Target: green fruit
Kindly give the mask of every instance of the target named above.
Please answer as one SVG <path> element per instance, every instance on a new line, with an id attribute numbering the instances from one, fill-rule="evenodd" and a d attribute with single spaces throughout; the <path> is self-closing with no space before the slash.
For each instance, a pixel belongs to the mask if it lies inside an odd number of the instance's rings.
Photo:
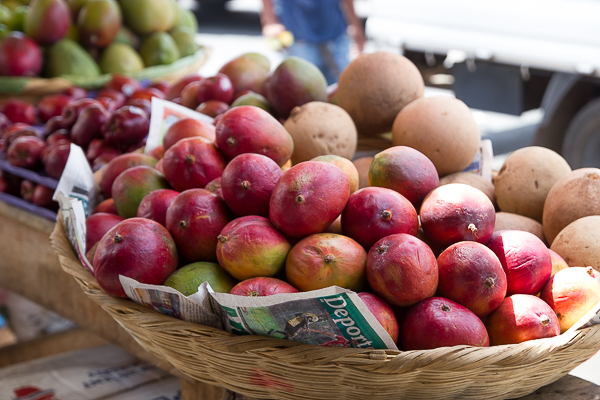
<path id="1" fill-rule="evenodd" d="M 12 15 L 12 14 L 11 10 L 7 7 L 1 4 L 0 5 L 0 22 L 1 24 L 5 24 L 11 19 Z"/>
<path id="2" fill-rule="evenodd" d="M 199 49 L 195 41 L 194 37 L 195 35 L 193 30 L 187 27 L 181 26 L 172 29 L 169 33 L 175 42 L 179 50 L 181 57 L 192 55 Z"/>
<path id="3" fill-rule="evenodd" d="M 99 65 L 101 70 L 104 73 L 121 74 L 129 74 L 137 72 L 144 69 L 144 64 L 138 53 L 131 47 L 125 44 L 119 43 L 111 43 L 104 51 L 100 59 Z"/>
<path id="4" fill-rule="evenodd" d="M 164 283 L 164 285 L 174 288 L 186 296 L 190 296 L 198 291 L 198 287 L 204 282 L 208 282 L 213 290 L 220 293 L 229 293 L 236 284 L 236 282 L 219 264 L 208 262 L 196 262 L 185 266 L 179 269 L 170 276 Z"/>
<path id="5" fill-rule="evenodd" d="M 230 108 L 246 105 L 251 106 L 255 106 L 260 108 L 266 111 L 272 115 L 272 110 L 268 101 L 265 97 L 259 94 L 255 93 L 249 93 L 239 97 L 232 103 Z"/>
<path id="6" fill-rule="evenodd" d="M 69 39 L 76 42 L 79 42 L 79 30 L 77 26 L 75 25 L 71 25 L 68 30 L 66 36 L 65 34 L 65 39 Z"/>
<path id="7" fill-rule="evenodd" d="M 180 54 L 177 45 L 171 36 L 167 33 L 162 32 L 160 33 L 155 33 L 144 40 L 140 49 L 140 54 L 146 66 L 148 67 L 156 65 L 163 65 L 170 64 L 180 58 Z"/>
<path id="8" fill-rule="evenodd" d="M 14 9 L 10 18 L 6 23 L 7 27 L 12 31 L 17 31 L 24 32 L 24 25 L 25 17 L 29 9 L 29 6 L 19 6 Z"/>
<path id="9" fill-rule="evenodd" d="M 23 5 L 20 1 L 14 0 L 7 0 L 2 2 L 2 4 L 8 8 L 12 11 L 13 11 L 17 8 Z"/>
<path id="10" fill-rule="evenodd" d="M 125 26 L 121 26 L 114 39 L 112 43 L 122 43 L 130 46 L 134 48 L 134 49 L 138 49 L 140 45 L 140 39 L 135 33 Z"/>
<path id="11" fill-rule="evenodd" d="M 71 22 L 71 13 L 67 4 L 62 0 L 34 0 L 25 16 L 24 25 L 24 32 L 39 44 L 44 45 L 50 45 L 65 37 Z"/>
<path id="12" fill-rule="evenodd" d="M 77 25 L 80 31 L 80 37 L 83 44 L 88 46 L 105 47 L 111 43 L 117 34 L 121 25 L 121 12 L 118 3 L 113 0 L 90 0 L 84 4 L 79 13 L 77 21 Z"/>
<path id="13" fill-rule="evenodd" d="M 46 76 L 51 77 L 56 77 L 64 75 L 73 75 L 89 77 L 96 77 L 100 75 L 100 70 L 98 66 L 91 56 L 77 43 L 68 39 L 62 39 L 49 48 L 45 64 L 46 70 Z"/>
<path id="14" fill-rule="evenodd" d="M 197 20 L 192 11 L 181 8 L 178 4 L 176 16 L 173 24 L 173 28 L 180 27 L 187 27 L 191 29 L 195 33 L 198 29 Z"/>
<path id="15" fill-rule="evenodd" d="M 0 41 L 5 37 L 11 32 L 5 24 L 0 24 Z"/>
<path id="16" fill-rule="evenodd" d="M 65 0 L 70 10 L 73 20 L 77 21 L 76 20 L 80 10 L 83 6 L 88 0 Z"/>
<path id="17" fill-rule="evenodd" d="M 123 13 L 125 24 L 131 28 L 135 32 L 140 35 L 146 35 L 157 32 L 164 32 L 169 30 L 172 26 L 175 19 L 175 9 L 176 5 L 173 0 L 120 0 L 121 9 Z"/>

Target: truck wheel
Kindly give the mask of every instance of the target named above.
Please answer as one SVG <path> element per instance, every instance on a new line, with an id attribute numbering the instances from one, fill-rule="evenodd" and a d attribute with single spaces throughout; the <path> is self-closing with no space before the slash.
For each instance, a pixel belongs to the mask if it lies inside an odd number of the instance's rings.
<path id="1" fill-rule="evenodd" d="M 564 137 L 562 147 L 562 154 L 573 169 L 585 167 L 600 167 L 600 98 L 592 101 L 587 104 L 579 110 L 570 123 Z"/>

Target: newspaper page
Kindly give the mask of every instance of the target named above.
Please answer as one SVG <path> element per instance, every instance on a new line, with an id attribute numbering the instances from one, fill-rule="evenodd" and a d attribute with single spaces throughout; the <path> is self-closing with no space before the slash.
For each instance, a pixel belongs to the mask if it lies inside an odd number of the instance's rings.
<path id="1" fill-rule="evenodd" d="M 150 383 L 128 391 L 120 393 L 116 395 L 105 398 L 102 400 L 181 400 L 181 382 L 179 378 L 175 377 L 169 377 L 156 382 Z"/>
<path id="2" fill-rule="evenodd" d="M 369 310 L 356 293 L 336 286 L 308 292 L 257 297 L 238 296 L 222 293 L 212 293 L 212 297 L 221 307 L 214 307 L 221 317 L 226 331 L 239 335 L 262 335 L 278 338 L 292 340 L 307 344 L 326 346 L 398 350 L 393 340 Z"/>
<path id="3" fill-rule="evenodd" d="M 31 400 L 35 399 L 54 400 L 91 400 L 100 399 L 130 390 L 138 386 L 166 378 L 169 374 L 152 365 L 137 359 L 115 345 L 105 345 L 96 347 L 64 353 L 10 366 L 0 369 L 0 399 Z"/>
<path id="4" fill-rule="evenodd" d="M 74 198 L 69 198 L 62 193 L 57 191 L 54 196 L 55 201 L 59 202 L 63 217 L 66 234 L 72 248 L 81 262 L 83 266 L 93 274 L 94 272 L 92 264 L 86 257 L 86 216 L 82 200 Z"/>
<path id="5" fill-rule="evenodd" d="M 187 297 L 178 291 L 170 287 L 156 285 L 142 284 L 133 279 L 120 275 L 119 278 L 125 292 L 130 299 L 135 302 L 153 309 L 163 314 L 187 321 L 222 329 L 223 328 L 220 317 L 213 312 L 209 293 L 214 292 L 208 282 L 203 282 L 199 287 L 196 293 Z"/>
<path id="6" fill-rule="evenodd" d="M 147 154 L 163 143 L 163 139 L 166 132 L 171 125 L 181 119 L 190 118 L 206 123 L 213 124 L 214 119 L 206 115 L 169 101 L 153 97 L 151 101 L 151 116 L 149 132 L 144 151 Z"/>
<path id="7" fill-rule="evenodd" d="M 492 143 L 490 139 L 481 140 L 479 148 L 477 153 L 474 159 L 468 167 L 461 172 L 470 172 L 475 173 L 481 176 L 490 182 L 492 182 L 492 172 L 493 152 Z"/>
<path id="8" fill-rule="evenodd" d="M 590 327 L 600 323 L 600 302 L 599 302 L 593 307 L 581 318 L 570 328 L 569 328 L 567 332 L 571 332 L 577 330 Z"/>

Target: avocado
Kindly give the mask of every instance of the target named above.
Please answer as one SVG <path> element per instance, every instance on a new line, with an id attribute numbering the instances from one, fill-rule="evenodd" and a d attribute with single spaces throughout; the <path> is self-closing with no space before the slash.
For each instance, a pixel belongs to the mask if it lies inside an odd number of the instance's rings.
<path id="1" fill-rule="evenodd" d="M 88 77 L 96 77 L 100 75 L 100 68 L 89 54 L 77 43 L 69 39 L 62 39 L 51 46 L 48 50 L 45 66 L 45 74 L 49 77 L 56 77 L 64 75 L 72 75 Z"/>

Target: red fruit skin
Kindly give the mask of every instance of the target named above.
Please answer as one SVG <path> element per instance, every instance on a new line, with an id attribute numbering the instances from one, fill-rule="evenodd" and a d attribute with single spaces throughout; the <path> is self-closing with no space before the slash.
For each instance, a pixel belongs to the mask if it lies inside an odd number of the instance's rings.
<path id="1" fill-rule="evenodd" d="M 283 173 L 282 169 L 271 159 L 260 154 L 246 153 L 236 157 L 225 167 L 221 180 L 221 188 L 223 197 L 229 208 L 236 216 L 257 215 L 269 218 L 269 206 L 271 195 L 276 185 Z"/>
<path id="2" fill-rule="evenodd" d="M 388 236 L 374 244 L 368 254 L 366 272 L 368 283 L 375 293 L 394 306 L 408 307 L 434 295 L 438 284 L 438 265 L 434 254 L 426 244 L 414 236 L 402 233 Z"/>
<path id="3" fill-rule="evenodd" d="M 87 92 L 85 89 L 73 86 L 64 90 L 62 93 L 66 95 L 71 97 L 73 100 L 77 100 L 82 99 L 87 97 Z"/>
<path id="4" fill-rule="evenodd" d="M 354 240 L 342 235 L 321 233 L 306 237 L 294 245 L 288 255 L 285 266 L 286 276 L 288 282 L 301 291 L 317 290 L 334 285 L 354 291 L 362 291 L 366 286 L 365 269 L 367 254 L 363 248 Z"/>
<path id="5" fill-rule="evenodd" d="M 36 43 L 20 32 L 12 32 L 0 42 L 0 76 L 39 76 L 42 66 L 42 55 L 40 49 Z"/>
<path id="6" fill-rule="evenodd" d="M 54 95 L 50 95 L 43 97 L 37 105 L 39 118 L 45 123 L 51 118 L 61 116 L 63 110 L 66 105 L 73 101 L 72 97 L 62 94 L 56 94 Z"/>
<path id="7" fill-rule="evenodd" d="M 66 130 L 63 129 L 55 131 L 46 138 L 46 143 L 47 145 L 55 143 L 63 140 L 67 140 L 70 141 L 69 136 L 69 132 Z"/>
<path id="8" fill-rule="evenodd" d="M 105 200 L 100 203 L 93 209 L 92 214 L 101 213 L 107 213 L 111 214 L 118 215 L 118 212 L 114 203 L 114 200 L 111 198 Z"/>
<path id="9" fill-rule="evenodd" d="M 34 125 L 35 121 L 36 113 L 35 107 L 31 104 L 24 101 L 17 99 L 13 98 L 1 104 L 0 105 L 0 112 L 4 114 L 13 124 L 21 123 L 29 125 Z"/>
<path id="10" fill-rule="evenodd" d="M 215 100 L 207 100 L 199 105 L 195 110 L 196 111 L 214 118 L 219 115 L 225 113 L 229 108 L 229 104 L 221 101 Z"/>
<path id="11" fill-rule="evenodd" d="M 155 166 L 155 169 L 159 171 L 160 173 L 164 175 L 163 164 L 163 159 L 161 158 L 157 163 Z"/>
<path id="12" fill-rule="evenodd" d="M 550 277 L 552 270 L 552 263 L 550 254 L 547 248 L 541 240 L 529 232 L 513 230 L 501 230 L 494 233 L 487 245 L 498 257 L 507 276 L 507 297 L 516 294 L 526 294 L 535 295 L 540 292 Z"/>
<path id="13" fill-rule="evenodd" d="M 169 90 L 169 83 L 166 81 L 156 81 L 150 85 L 150 88 L 156 89 L 160 91 L 166 96 L 166 95 Z"/>
<path id="14" fill-rule="evenodd" d="M 168 207 L 179 194 L 179 192 L 168 189 L 159 189 L 150 193 L 142 199 L 137 211 L 137 217 L 151 219 L 161 224 L 161 225 L 166 226 L 166 215 Z"/>
<path id="15" fill-rule="evenodd" d="M 215 194 L 203 189 L 190 189 L 179 194 L 167 209 L 166 226 L 176 242 L 179 253 L 189 262 L 200 261 L 217 262 L 216 250 L 218 241 L 217 237 L 225 226 L 231 221 L 232 217 L 223 200 Z"/>
<path id="16" fill-rule="evenodd" d="M 23 124 L 15 124 L 6 130 L 2 136 L 2 141 L 0 149 L 8 149 L 14 140 L 20 137 L 29 136 L 36 137 L 38 136 L 37 132 L 33 127 L 27 126 L 19 129 L 18 126 Z"/>
<path id="17" fill-rule="evenodd" d="M 161 160 L 164 156 L 164 150 L 165 152 L 163 145 L 159 145 L 147 154 L 149 155 L 157 159 L 157 160 Z"/>
<path id="18" fill-rule="evenodd" d="M 150 101 L 145 99 L 138 98 L 136 99 L 128 99 L 124 105 L 137 107 L 139 108 L 146 112 L 150 117 L 151 115 L 151 103 Z"/>
<path id="19" fill-rule="evenodd" d="M 260 108 L 252 106 L 240 106 L 229 110 L 220 116 L 216 126 L 216 144 L 229 161 L 242 153 L 256 153 L 264 155 L 274 160 L 279 166 L 283 166 L 291 157 L 293 150 L 293 141 L 290 135 L 280 123 L 268 113 Z"/>
<path id="20" fill-rule="evenodd" d="M 106 143 L 121 149 L 125 149 L 138 143 L 147 136 L 149 128 L 149 117 L 147 113 L 140 108 L 133 106 L 124 106 L 113 112 L 102 128 L 102 134 Z"/>
<path id="21" fill-rule="evenodd" d="M 63 144 L 58 146 L 51 150 L 45 158 L 43 164 L 47 175 L 55 179 L 59 180 L 66 165 L 69 156 L 70 150 L 70 144 Z"/>
<path id="22" fill-rule="evenodd" d="M 0 192 L 10 194 L 14 196 L 19 196 L 20 190 L 21 178 L 18 177 L 5 171 L 0 170 Z"/>
<path id="23" fill-rule="evenodd" d="M 21 180 L 20 191 L 20 195 L 22 199 L 26 201 L 31 203 L 33 199 L 34 190 L 36 184 L 28 180 L 23 180 L 22 182 Z"/>
<path id="24" fill-rule="evenodd" d="M 447 298 L 456 302 L 467 308 L 481 318 L 487 316 L 499 306 L 506 295 L 507 287 L 507 280 L 506 275 L 498 258 L 492 251 L 482 244 L 474 242 L 459 242 L 446 249 L 438 258 L 439 281 L 437 291 L 437 295 Z"/>
<path id="25" fill-rule="evenodd" d="M 439 186 L 439 179 L 437 171 L 433 163 L 422 153 L 415 149 L 404 146 L 395 146 L 375 155 L 369 170 L 369 185 L 374 186 L 383 187 L 394 190 L 401 194 L 409 200 L 418 211 L 424 198 L 433 190 Z"/>
<path id="26" fill-rule="evenodd" d="M 111 100 L 107 103 L 111 104 L 112 109 L 115 110 L 125 105 L 126 97 L 122 92 L 110 89 L 104 89 L 99 91 L 96 98 L 97 100 L 103 102 L 99 99 L 104 98 Z"/>
<path id="27" fill-rule="evenodd" d="M 125 218 L 131 218 L 136 216 L 139 205 L 144 197 L 155 190 L 169 188 L 169 186 L 163 175 L 152 167 L 143 165 L 125 169 L 114 181 L 111 190 L 114 201 L 119 215 Z"/>
<path id="28" fill-rule="evenodd" d="M 165 152 L 163 167 L 164 174 L 168 182 L 175 190 L 180 191 L 195 188 L 203 188 L 208 183 L 214 179 L 221 176 L 226 165 L 225 161 L 213 143 L 204 138 L 198 137 L 182 139 Z"/>
<path id="29" fill-rule="evenodd" d="M 350 191 L 348 179 L 341 169 L 329 163 L 314 161 L 309 161 L 298 164 L 287 171 L 281 176 L 272 193 L 269 206 L 269 216 L 274 225 L 285 234 L 289 236 L 299 238 L 322 232 L 340 215 L 347 203 Z"/>
<path id="30" fill-rule="evenodd" d="M 220 197 L 223 198 L 222 190 L 221 187 L 221 183 L 222 177 L 218 177 L 213 180 L 207 184 L 204 188 L 205 189 L 216 194 Z"/>
<path id="31" fill-rule="evenodd" d="M 95 276 L 102 289 L 110 295 L 126 298 L 127 297 L 119 281 L 119 275 L 121 275 L 135 279 L 141 283 L 160 285 L 177 269 L 178 261 L 177 249 L 172 238 L 166 229 L 155 221 L 139 218 L 131 218 L 118 224 L 106 233 L 98 243 L 93 262 Z"/>
<path id="32" fill-rule="evenodd" d="M 370 249 L 376 242 L 385 237 L 393 234 L 404 233 L 416 236 L 418 231 L 419 223 L 416 211 L 412 204 L 402 195 L 390 189 L 375 187 L 368 187 L 359 190 L 350 195 L 348 203 L 344 209 L 341 222 L 343 232 L 357 241 L 366 249 Z"/>
<path id="33" fill-rule="evenodd" d="M 460 241 L 476 241 L 485 245 L 492 236 L 495 222 L 495 209 L 488 197 L 480 190 L 464 184 L 452 183 L 434 189 L 423 201 L 420 212 L 421 224 L 424 232 L 427 237 L 435 246 L 444 248 Z"/>
<path id="34" fill-rule="evenodd" d="M 422 301 L 409 309 L 404 317 L 400 330 L 400 341 L 404 350 L 424 350 L 463 345 L 482 347 L 488 347 L 491 343 L 484 325 L 480 319 L 468 309 L 448 299 L 441 297 L 433 297 Z"/>
<path id="35" fill-rule="evenodd" d="M 68 129 L 72 128 L 76 122 L 82 110 L 88 106 L 92 105 L 103 106 L 99 102 L 93 99 L 87 98 L 83 98 L 70 103 L 65 106 L 61 115 L 63 128 Z"/>
<path id="36" fill-rule="evenodd" d="M 53 133 L 59 130 L 64 130 L 68 132 L 65 128 L 63 121 L 62 116 L 54 116 L 56 117 L 52 117 L 45 123 L 42 136 L 47 137 Z"/>
<path id="37" fill-rule="evenodd" d="M 517 294 L 506 298 L 496 310 L 487 317 L 485 325 L 489 335 L 491 345 L 515 344 L 530 340 L 553 337 L 560 335 L 560 327 L 559 322 L 551 307 L 538 297 L 530 295 Z"/>
<path id="38" fill-rule="evenodd" d="M 193 81 L 189 83 L 182 89 L 180 97 L 181 101 L 181 105 L 182 105 L 191 109 L 194 109 L 199 106 L 200 102 L 198 100 L 198 93 L 202 79 L 197 81 Z"/>
<path id="39" fill-rule="evenodd" d="M 86 249 L 88 250 L 92 248 L 106 233 L 120 222 L 126 220 L 118 215 L 107 213 L 97 213 L 90 216 L 86 219 Z"/>
<path id="40" fill-rule="evenodd" d="M 169 127 L 163 139 L 163 145 L 164 151 L 166 151 L 181 139 L 193 137 L 202 137 L 214 142 L 215 138 L 215 127 L 209 124 L 189 118 L 184 118 L 176 122 Z"/>
<path id="41" fill-rule="evenodd" d="M 8 118 L 2 113 L 0 111 L 0 138 L 2 135 L 4 130 L 10 126 L 12 125 L 12 124 Z"/>
<path id="42" fill-rule="evenodd" d="M 561 329 L 561 333 L 567 330 L 597 304 L 600 300 L 600 272 L 596 271 L 591 267 L 571 267 L 566 269 L 558 271 L 547 283 L 541 293 L 540 298 L 550 306 L 557 316 Z"/>
<path id="43" fill-rule="evenodd" d="M 108 155 L 113 158 L 114 158 L 122 154 L 122 152 L 114 147 L 107 144 L 101 139 L 93 139 L 90 143 L 86 152 L 86 158 L 90 164 L 91 164 L 102 155 Z"/>
<path id="44" fill-rule="evenodd" d="M 101 130 L 102 125 L 108 120 L 110 114 L 100 105 L 90 105 L 83 109 L 80 114 L 71 130 L 71 140 L 80 147 L 87 148 L 92 140 L 102 137 Z"/>
<path id="45" fill-rule="evenodd" d="M 283 293 L 298 293 L 298 290 L 288 283 L 276 278 L 266 277 L 257 277 L 253 278 L 247 279 L 239 283 L 231 289 L 230 294 L 242 296 L 255 297 L 264 296 L 268 296 Z"/>
<path id="46" fill-rule="evenodd" d="M 110 161 L 106 166 L 102 175 L 100 183 L 101 188 L 106 198 L 112 197 L 112 186 L 114 181 L 121 173 L 127 169 L 138 166 L 142 166 L 142 165 L 154 167 L 158 161 L 149 155 L 137 153 L 129 153 L 127 154 L 119 155 Z"/>
<path id="47" fill-rule="evenodd" d="M 51 151 L 58 147 L 62 145 L 70 145 L 71 141 L 68 139 L 60 139 L 50 143 L 46 142 L 46 146 L 45 146 L 40 154 L 42 163 L 44 166 L 47 161 L 47 158 Z"/>
<path id="48" fill-rule="evenodd" d="M 393 311 L 389 305 L 382 299 L 368 292 L 360 292 L 358 295 L 378 321 L 387 332 L 395 343 L 398 341 L 399 327 L 397 320 Z"/>
<path id="49" fill-rule="evenodd" d="M 33 12 L 26 13 L 24 25 L 26 33 L 39 44 L 44 46 L 53 44 L 61 39 L 66 35 L 71 23 L 71 13 L 69 7 L 65 1 L 61 0 L 53 0 L 55 1 L 45 2 L 46 6 L 42 13 L 37 14 L 41 17 L 37 20 Z M 35 8 L 35 2 L 31 5 Z"/>
<path id="50" fill-rule="evenodd" d="M 41 153 L 44 147 L 44 141 L 35 136 L 21 136 L 12 141 L 7 151 L 7 157 L 10 164 L 17 167 L 32 169 L 36 169 L 41 163 Z"/>
<path id="51" fill-rule="evenodd" d="M 189 83 L 202 80 L 203 79 L 199 74 L 194 73 L 184 77 L 177 82 L 172 86 L 169 89 L 166 94 L 166 99 L 171 101 L 181 96 L 182 91 Z"/>
<path id="52" fill-rule="evenodd" d="M 141 88 L 141 83 L 134 78 L 126 76 L 120 75 L 113 75 L 110 81 L 105 84 L 104 89 L 108 89 L 117 91 L 122 93 L 127 97 L 137 90 Z"/>
<path id="53" fill-rule="evenodd" d="M 135 91 L 129 96 L 128 100 L 141 99 L 149 101 L 154 97 L 161 99 L 165 99 L 165 94 L 161 91 L 155 88 L 148 87 L 150 88 L 140 89 Z"/>
<path id="54" fill-rule="evenodd" d="M 42 207 L 50 208 L 54 208 L 58 206 L 58 204 L 52 200 L 53 194 L 54 194 L 54 190 L 46 187 L 42 185 L 38 184 L 35 188 L 33 193 L 32 202 L 36 205 Z"/>
<path id="55" fill-rule="evenodd" d="M 202 80 L 197 92 L 197 100 L 199 105 L 209 100 L 217 100 L 225 103 L 230 104 L 233 98 L 234 89 L 230 79 L 225 74 L 218 73 L 217 75 Z"/>

